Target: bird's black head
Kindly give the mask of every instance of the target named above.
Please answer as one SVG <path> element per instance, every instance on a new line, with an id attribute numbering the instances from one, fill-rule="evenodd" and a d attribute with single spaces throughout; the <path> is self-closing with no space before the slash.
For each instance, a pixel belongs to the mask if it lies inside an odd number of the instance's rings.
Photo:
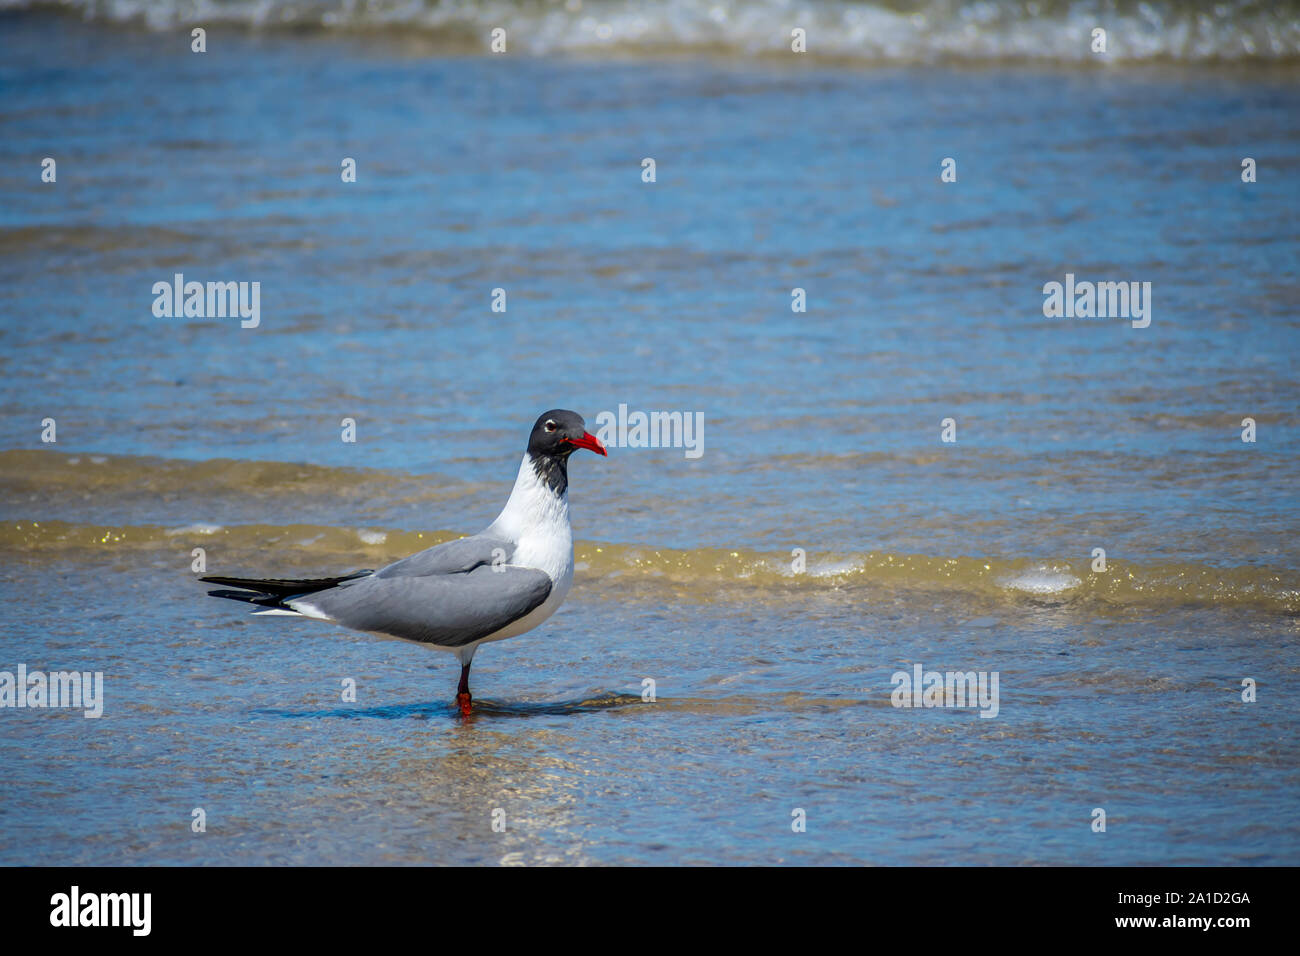
<path id="1" fill-rule="evenodd" d="M 567 459 L 577 448 L 585 448 L 602 455 L 607 455 L 605 447 L 597 438 L 586 431 L 584 420 L 576 412 L 560 409 L 553 409 L 541 415 L 535 424 L 530 436 L 527 452 L 538 475 L 557 493 L 562 493 L 567 487 Z"/>
<path id="2" fill-rule="evenodd" d="M 578 448 L 585 448 L 606 456 L 606 449 L 600 441 L 586 431 L 584 419 L 575 412 L 561 409 L 553 409 L 541 415 L 535 424 L 529 439 L 528 451 L 533 457 L 542 456 L 566 458 Z"/>

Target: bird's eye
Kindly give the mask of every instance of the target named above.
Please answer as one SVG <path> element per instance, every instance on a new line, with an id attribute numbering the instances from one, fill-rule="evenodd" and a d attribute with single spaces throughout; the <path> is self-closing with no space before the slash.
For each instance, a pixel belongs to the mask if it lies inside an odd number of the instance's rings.
<path id="1" fill-rule="evenodd" d="M 553 421 L 547 421 L 544 427 L 547 432 L 554 432 L 557 427 L 556 423 Z"/>

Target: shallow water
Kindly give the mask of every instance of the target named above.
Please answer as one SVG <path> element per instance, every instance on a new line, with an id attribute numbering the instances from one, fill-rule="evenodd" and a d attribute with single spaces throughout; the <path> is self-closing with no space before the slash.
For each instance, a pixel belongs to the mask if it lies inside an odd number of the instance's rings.
<path id="1" fill-rule="evenodd" d="M 5 603 L 1 669 L 104 671 L 105 713 L 0 709 L 0 863 L 32 862 L 23 848 L 39 837 L 50 862 L 143 863 L 1300 863 L 1297 674 L 1297 222 L 1300 98 L 1290 65 L 1050 67 L 1040 62 L 882 67 L 731 57 L 491 58 L 371 33 L 211 30 L 206 56 L 189 54 L 187 34 L 11 12 L 0 17 L 0 581 Z M 473 665 L 478 715 L 464 724 L 451 713 L 456 669 L 450 656 L 309 622 L 256 618 L 204 596 L 190 565 L 201 546 L 210 572 L 312 576 L 374 566 L 488 523 L 502 503 L 535 414 L 558 404 L 594 418 L 620 406 L 703 414 L 703 450 L 622 447 L 571 465 L 578 579 L 565 607 L 538 632 L 483 649 Z M 1065 277 L 1152 282 L 1152 322 L 1044 317 L 1042 287 Z M 260 280 L 262 320 L 155 318 L 151 287 L 178 272 L 198 281 Z M 923 668 L 999 673 L 999 711 L 891 707 L 892 674 Z M 58 158 L 58 184 L 38 182 L 45 155 Z M 1258 159 L 1259 182 L 1240 182 L 1241 157 Z M 341 157 L 357 158 L 358 182 L 339 182 Z M 958 158 L 958 182 L 938 181 L 946 156 Z M 793 287 L 807 290 L 808 313 L 791 313 Z M 194 807 L 206 809 L 208 832 L 189 832 Z M 640 181 L 645 156 L 657 158 L 657 183 Z M 1094 807 L 1108 811 L 1107 833 L 1091 832 Z M 356 419 L 357 442 L 340 441 L 342 418 Z M 1241 702 L 1242 679 L 1258 681 L 1258 701 Z M 44 418 L 57 421 L 57 443 L 41 444 Z M 807 811 L 807 833 L 791 832 L 792 809 Z M 490 311 L 495 287 L 507 289 L 508 311 Z"/>

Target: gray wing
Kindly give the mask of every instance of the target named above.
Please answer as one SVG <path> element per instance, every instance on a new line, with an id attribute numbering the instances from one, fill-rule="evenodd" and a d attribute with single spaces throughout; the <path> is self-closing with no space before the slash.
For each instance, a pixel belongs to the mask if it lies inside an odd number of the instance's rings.
<path id="1" fill-rule="evenodd" d="M 504 565 L 480 565 L 465 573 L 390 574 L 402 561 L 374 575 L 349 581 L 337 587 L 286 601 L 287 606 L 310 605 L 346 627 L 447 647 L 460 647 L 498 631 L 531 612 L 545 601 L 553 587 L 550 577 L 542 571 Z M 436 548 L 404 560 L 409 561 L 440 550 Z"/>
<path id="2" fill-rule="evenodd" d="M 373 577 L 382 578 L 464 573 L 483 565 L 504 564 L 510 561 L 515 549 L 513 544 L 503 539 L 478 534 L 468 537 L 446 542 L 400 560 L 381 569 Z"/>

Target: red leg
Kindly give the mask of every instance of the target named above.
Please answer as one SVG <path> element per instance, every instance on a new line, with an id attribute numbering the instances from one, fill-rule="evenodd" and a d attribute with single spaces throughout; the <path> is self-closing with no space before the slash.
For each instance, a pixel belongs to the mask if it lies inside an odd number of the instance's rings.
<path id="1" fill-rule="evenodd" d="M 469 689 L 468 679 L 469 675 L 470 665 L 467 663 L 462 666 L 461 676 L 458 689 L 457 702 L 461 715 L 467 717 L 471 715 L 472 711 L 472 696 Z"/>

